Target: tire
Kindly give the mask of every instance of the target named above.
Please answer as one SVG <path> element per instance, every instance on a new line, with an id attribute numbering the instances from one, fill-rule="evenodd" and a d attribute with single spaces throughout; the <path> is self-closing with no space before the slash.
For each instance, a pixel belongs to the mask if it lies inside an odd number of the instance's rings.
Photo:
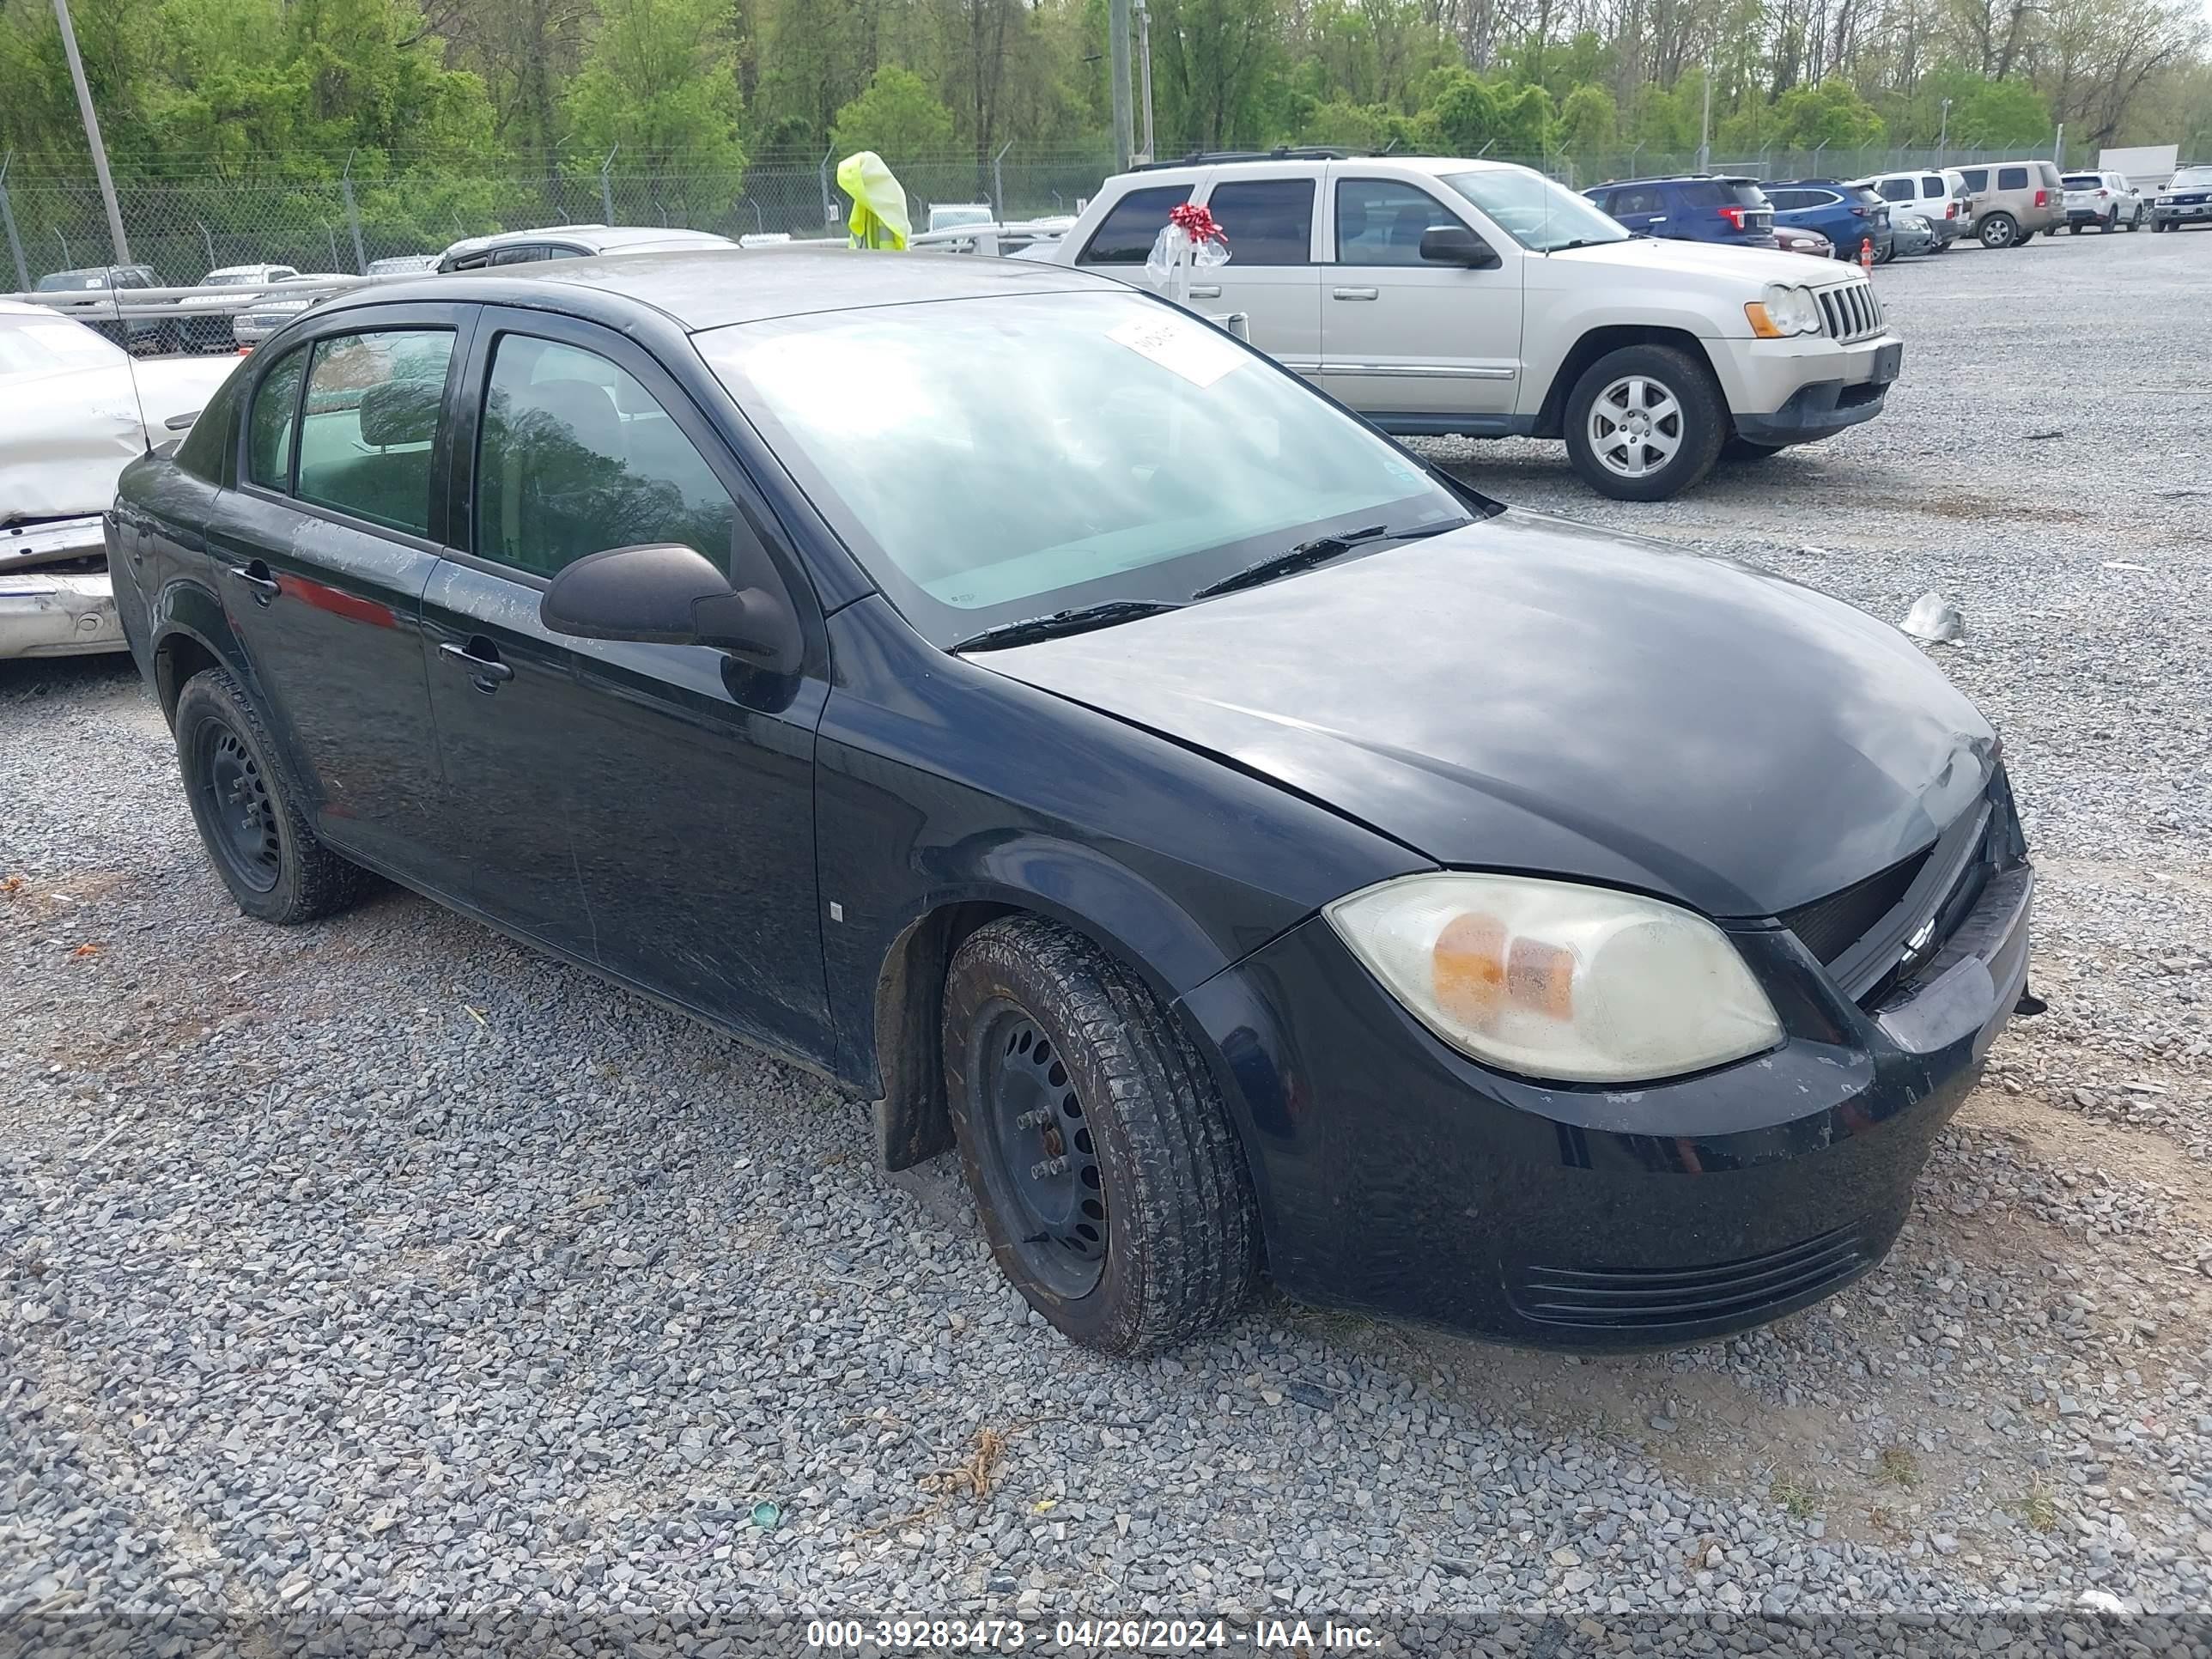
<path id="1" fill-rule="evenodd" d="M 1583 374 L 1567 398 L 1562 426 L 1570 463 L 1583 481 L 1601 494 L 1620 500 L 1653 501 L 1669 498 L 1701 483 L 1711 472 L 1729 430 L 1729 414 L 1709 366 L 1687 351 L 1674 346 L 1643 344 L 1622 348 L 1605 355 Z M 1632 382 L 1655 386 L 1673 404 L 1674 453 L 1656 466 L 1633 476 L 1601 457 L 1598 436 L 1592 432 L 1593 413 L 1601 396 L 1626 410 L 1627 405 L 1613 396 Z M 1668 416 L 1649 429 L 1663 436 Z M 1653 402 L 1646 393 L 1633 393 L 1648 405 Z M 1647 459 L 1653 446 L 1638 443 Z M 1609 423 L 1617 433 L 1625 423 Z M 1623 446 L 1623 461 L 1632 459 Z"/>
<path id="2" fill-rule="evenodd" d="M 2081 226 L 2077 223 L 2069 223 L 2068 229 L 2069 234 L 2077 235 L 2081 234 Z"/>
<path id="3" fill-rule="evenodd" d="M 261 714 L 237 682 L 223 669 L 207 669 L 189 679 L 177 702 L 173 726 L 188 800 L 210 862 L 245 915 L 279 925 L 297 925 L 336 913 L 358 897 L 365 873 L 323 846 L 295 805 L 290 787 L 276 763 L 276 749 Z"/>
<path id="4" fill-rule="evenodd" d="M 1203 1061 L 1151 991 L 1133 972 L 1065 927 L 1036 916 L 1008 916 L 977 930 L 956 951 L 947 974 L 942 1018 L 947 1101 L 963 1165 L 996 1261 L 1030 1306 L 1077 1345 L 1131 1358 L 1188 1341 L 1224 1325 L 1251 1294 L 1259 1255 L 1255 1204 L 1242 1148 Z M 1034 1171 L 1057 1160 L 1062 1170 L 1039 1177 Z"/>
<path id="5" fill-rule="evenodd" d="M 2103 220 L 2100 231 L 2100 234 L 2109 234 L 2116 228 L 2118 222 L 2117 208 Z"/>
<path id="6" fill-rule="evenodd" d="M 2016 235 L 2012 244 L 2015 247 L 2024 246 L 2033 240 L 2036 233 L 2031 231 L 2021 230 Z"/>
<path id="7" fill-rule="evenodd" d="M 1782 453 L 1787 446 L 1767 445 L 1732 434 L 1723 444 L 1721 453 L 1722 459 L 1729 462 L 1754 462 L 1767 459 Z"/>
<path id="8" fill-rule="evenodd" d="M 2009 214 L 1999 212 L 1986 216 L 1975 232 L 1984 247 L 1994 250 L 2009 247 L 2022 240 L 2017 221 Z"/>

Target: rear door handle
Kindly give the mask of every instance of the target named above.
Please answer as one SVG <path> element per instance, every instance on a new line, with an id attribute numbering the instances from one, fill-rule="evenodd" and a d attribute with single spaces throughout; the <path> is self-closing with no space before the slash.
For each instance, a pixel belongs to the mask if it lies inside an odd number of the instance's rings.
<path id="1" fill-rule="evenodd" d="M 1334 299 L 1346 301 L 1376 301 L 1379 297 L 1379 289 L 1372 287 L 1356 288 L 1352 287 L 1337 287 L 1331 289 Z"/>
<path id="2" fill-rule="evenodd" d="M 1192 285 L 1188 291 L 1190 298 L 1220 298 L 1222 289 L 1218 284 Z"/>
<path id="3" fill-rule="evenodd" d="M 438 649 L 444 655 L 467 668 L 479 690 L 490 693 L 514 678 L 513 668 L 495 658 L 480 655 L 464 644 L 448 641 L 440 643 Z"/>
<path id="4" fill-rule="evenodd" d="M 281 591 L 280 583 L 270 575 L 268 566 L 263 561 L 255 560 L 244 566 L 228 567 L 228 574 L 253 592 L 257 603 L 266 606 Z"/>

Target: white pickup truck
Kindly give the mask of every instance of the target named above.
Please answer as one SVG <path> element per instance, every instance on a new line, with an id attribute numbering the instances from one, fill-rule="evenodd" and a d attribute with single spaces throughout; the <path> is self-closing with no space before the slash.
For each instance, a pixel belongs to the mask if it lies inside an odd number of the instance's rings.
<path id="1" fill-rule="evenodd" d="M 1144 262 L 1172 208 L 1188 200 L 1205 204 L 1228 235 L 1229 263 L 1194 273 L 1188 303 L 1217 318 L 1243 313 L 1254 343 L 1392 433 L 1561 438 L 1576 471 L 1599 492 L 1624 500 L 1662 500 L 1702 482 L 1723 455 L 1750 460 L 1824 437 L 1880 414 L 1903 355 L 1867 276 L 1778 252 L 1636 238 L 1583 198 L 1527 167 L 1476 160 L 1284 151 L 1146 167 L 1112 178 L 1058 245 L 1030 256 L 1145 279 Z"/>

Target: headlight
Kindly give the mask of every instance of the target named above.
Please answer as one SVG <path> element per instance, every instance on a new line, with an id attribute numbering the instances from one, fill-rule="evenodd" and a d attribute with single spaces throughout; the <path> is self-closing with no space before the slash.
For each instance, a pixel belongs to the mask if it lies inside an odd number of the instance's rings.
<path id="1" fill-rule="evenodd" d="M 2174 199 L 2171 195 L 2162 195 L 2156 198 L 2156 204 L 2164 205 L 2172 204 Z"/>
<path id="2" fill-rule="evenodd" d="M 1771 284 L 1765 289 L 1759 301 L 1746 304 L 1746 315 L 1755 336 L 1764 338 L 1776 338 L 1820 332 L 1821 322 L 1817 301 L 1808 289 L 1796 285 Z"/>
<path id="3" fill-rule="evenodd" d="M 1444 872 L 1401 878 L 1328 904 L 1323 913 L 1357 956 L 1407 1008 L 1443 1040 L 1474 1058 L 1529 1077 L 1571 1081 L 1633 1082 L 1680 1075 L 1756 1054 L 1779 1042 L 1783 1034 L 1771 1004 L 1727 936 L 1704 917 L 1657 900 L 1581 884 L 1517 877 Z"/>

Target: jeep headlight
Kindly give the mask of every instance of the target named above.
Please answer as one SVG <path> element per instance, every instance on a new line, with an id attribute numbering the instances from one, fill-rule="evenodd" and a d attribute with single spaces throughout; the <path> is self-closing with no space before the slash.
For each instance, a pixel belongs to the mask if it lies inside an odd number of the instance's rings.
<path id="1" fill-rule="evenodd" d="M 1530 1078 L 1620 1084 L 1678 1076 L 1761 1053 L 1784 1036 L 1771 1003 L 1729 939 L 1709 920 L 1674 905 L 1633 894 L 1555 880 L 1443 872 L 1396 878 L 1335 901 L 1323 913 L 1357 957 L 1407 1010 L 1443 1041 L 1475 1059 Z"/>
<path id="2" fill-rule="evenodd" d="M 1819 305 L 1811 291 L 1801 285 L 1768 284 L 1759 301 L 1747 303 L 1744 312 L 1755 336 L 1763 338 L 1780 338 L 1820 332 L 1821 320 Z"/>

